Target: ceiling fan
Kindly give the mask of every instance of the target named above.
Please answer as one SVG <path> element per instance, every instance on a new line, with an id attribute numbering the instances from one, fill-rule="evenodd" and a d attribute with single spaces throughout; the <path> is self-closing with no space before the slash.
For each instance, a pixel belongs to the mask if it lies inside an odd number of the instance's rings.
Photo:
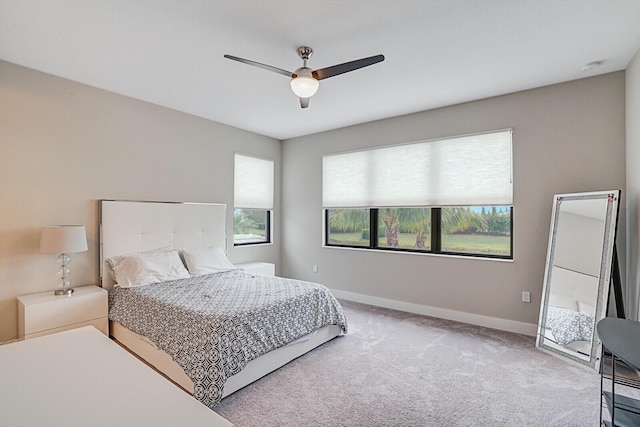
<path id="1" fill-rule="evenodd" d="M 297 53 L 303 61 L 303 66 L 292 72 L 272 66 L 249 60 L 230 55 L 224 55 L 224 57 L 233 60 L 258 67 L 290 77 L 291 79 L 290 85 L 293 92 L 299 97 L 301 108 L 307 108 L 309 105 L 309 100 L 317 91 L 319 87 L 319 81 L 331 77 L 355 70 L 381 62 L 385 59 L 383 55 L 377 55 L 348 62 L 320 69 L 313 70 L 307 66 L 307 62 L 313 53 L 313 49 L 306 46 L 302 46 L 297 49 Z"/>

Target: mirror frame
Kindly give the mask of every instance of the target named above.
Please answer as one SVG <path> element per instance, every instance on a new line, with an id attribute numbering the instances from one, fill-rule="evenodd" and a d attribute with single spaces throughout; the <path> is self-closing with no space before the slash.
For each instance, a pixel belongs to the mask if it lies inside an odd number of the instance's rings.
<path id="1" fill-rule="evenodd" d="M 610 190 L 582 193 L 558 194 L 554 195 L 544 279 L 542 296 L 536 340 L 536 346 L 543 350 L 591 367 L 598 370 L 601 357 L 601 348 L 595 326 L 601 318 L 606 318 L 614 258 L 614 253 L 619 206 L 620 190 Z M 603 248 L 600 265 L 598 283 L 598 290 L 591 341 L 589 360 L 577 356 L 578 352 L 559 345 L 550 345 L 545 343 L 546 318 L 550 292 L 551 277 L 554 264 L 554 257 L 561 203 L 565 201 L 586 200 L 595 200 L 604 199 L 607 203 L 603 241 Z"/>

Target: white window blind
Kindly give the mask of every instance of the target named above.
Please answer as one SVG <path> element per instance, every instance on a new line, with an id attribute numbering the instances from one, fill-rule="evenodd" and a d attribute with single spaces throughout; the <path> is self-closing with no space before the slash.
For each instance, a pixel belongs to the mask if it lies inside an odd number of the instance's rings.
<path id="1" fill-rule="evenodd" d="M 274 162 L 270 160 L 261 159 L 240 154 L 235 154 L 234 183 L 234 207 L 245 209 L 260 209 L 273 210 L 274 188 Z"/>
<path id="2" fill-rule="evenodd" d="M 355 152 L 323 156 L 323 208 L 364 207 L 458 206 L 487 205 L 512 205 L 512 130 L 502 131 L 406 144 Z"/>

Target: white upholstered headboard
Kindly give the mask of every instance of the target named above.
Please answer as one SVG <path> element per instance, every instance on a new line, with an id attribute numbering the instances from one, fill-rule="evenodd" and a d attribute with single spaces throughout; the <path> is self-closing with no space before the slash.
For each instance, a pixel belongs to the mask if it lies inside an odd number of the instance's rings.
<path id="1" fill-rule="evenodd" d="M 223 247 L 226 252 L 226 204 L 153 202 L 99 200 L 100 230 L 100 270 L 101 286 L 110 290 L 115 282 L 105 267 L 105 260 L 115 255 L 152 250 L 165 247 L 194 249 L 215 246 Z"/>

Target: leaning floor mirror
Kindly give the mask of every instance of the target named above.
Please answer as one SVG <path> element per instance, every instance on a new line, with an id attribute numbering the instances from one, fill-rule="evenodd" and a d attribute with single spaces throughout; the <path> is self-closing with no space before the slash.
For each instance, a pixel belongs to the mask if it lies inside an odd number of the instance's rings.
<path id="1" fill-rule="evenodd" d="M 597 192 L 554 195 L 543 290 L 537 336 L 536 346 L 556 354 L 598 369 L 600 357 L 600 348 L 595 331 L 596 323 L 606 316 L 614 255 L 614 250 L 620 190 Z"/>

